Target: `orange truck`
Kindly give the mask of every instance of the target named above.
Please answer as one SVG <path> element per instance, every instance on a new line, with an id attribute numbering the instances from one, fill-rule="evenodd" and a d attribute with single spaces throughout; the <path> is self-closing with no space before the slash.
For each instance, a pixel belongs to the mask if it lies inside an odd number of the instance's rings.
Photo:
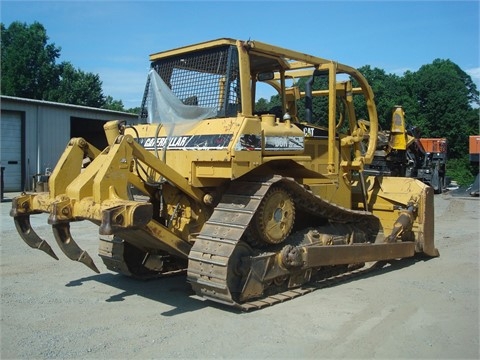
<path id="1" fill-rule="evenodd" d="M 426 153 L 439 153 L 446 154 L 447 152 L 447 139 L 445 138 L 420 138 L 420 141 Z"/>
<path id="2" fill-rule="evenodd" d="M 469 137 L 469 159 L 471 163 L 479 163 L 480 153 L 480 135 L 472 135 L 470 136 Z"/>

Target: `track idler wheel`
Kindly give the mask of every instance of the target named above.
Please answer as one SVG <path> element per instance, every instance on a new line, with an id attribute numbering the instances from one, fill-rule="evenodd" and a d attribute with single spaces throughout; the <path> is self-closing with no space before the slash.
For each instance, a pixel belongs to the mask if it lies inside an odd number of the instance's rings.
<path id="1" fill-rule="evenodd" d="M 263 198 L 259 207 L 250 224 L 250 232 L 247 241 L 253 245 L 278 244 L 282 243 L 289 235 L 293 227 L 295 219 L 295 204 L 289 192 L 281 187 L 275 186 L 270 189 Z"/>

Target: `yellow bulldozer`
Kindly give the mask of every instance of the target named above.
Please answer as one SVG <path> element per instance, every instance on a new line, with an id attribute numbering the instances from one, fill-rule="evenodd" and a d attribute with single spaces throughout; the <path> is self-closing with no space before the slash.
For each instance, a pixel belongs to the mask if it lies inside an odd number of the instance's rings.
<path id="1" fill-rule="evenodd" d="M 94 260 L 73 240 L 69 222 L 87 220 L 99 226 L 99 256 L 109 270 L 138 278 L 148 278 L 183 272 L 197 295 L 217 302 L 249 310 L 288 300 L 312 289 L 312 284 L 335 274 L 352 272 L 367 263 L 388 261 L 422 254 L 432 257 L 440 255 L 434 245 L 433 193 L 431 188 L 412 178 L 377 176 L 364 176 L 364 166 L 372 161 L 377 141 L 377 116 L 373 93 L 365 78 L 356 69 L 336 62 L 256 41 L 222 38 L 153 54 L 138 124 L 132 125 L 113 120 L 104 125 L 108 146 L 101 151 L 82 138 L 71 138 L 50 177 L 48 192 L 24 193 L 13 199 L 11 213 L 20 236 L 30 247 L 39 249 L 58 259 L 51 247 L 31 227 L 30 214 L 47 213 L 58 246 L 70 259 L 79 261 L 98 273 Z M 273 87 L 282 105 L 274 111 L 256 111 L 255 102 L 260 85 Z M 329 111 L 322 127 L 313 119 L 312 104 L 317 96 L 325 99 Z M 353 98 L 363 96 L 369 119 L 357 119 Z M 308 85 L 322 78 L 323 89 L 308 86 L 302 92 L 297 84 L 302 78 Z M 370 135 L 364 144 L 366 130 Z"/>

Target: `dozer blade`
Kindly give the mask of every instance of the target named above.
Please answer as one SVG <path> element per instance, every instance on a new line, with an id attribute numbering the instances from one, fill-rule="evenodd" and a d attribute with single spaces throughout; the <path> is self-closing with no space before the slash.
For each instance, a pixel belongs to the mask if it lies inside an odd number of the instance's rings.
<path id="1" fill-rule="evenodd" d="M 68 222 L 53 224 L 52 227 L 55 238 L 59 246 L 66 256 L 72 260 L 80 262 L 84 264 L 91 269 L 97 273 L 100 273 L 89 254 L 85 251 L 81 249 L 73 239 L 70 232 L 70 226 Z"/>
<path id="2" fill-rule="evenodd" d="M 43 251 L 58 261 L 59 259 L 54 252 L 50 246 L 45 240 L 41 239 L 37 233 L 32 229 L 30 222 L 30 215 L 23 215 L 21 216 L 15 216 L 14 221 L 16 228 L 18 232 L 26 244 L 32 248 L 37 249 Z"/>

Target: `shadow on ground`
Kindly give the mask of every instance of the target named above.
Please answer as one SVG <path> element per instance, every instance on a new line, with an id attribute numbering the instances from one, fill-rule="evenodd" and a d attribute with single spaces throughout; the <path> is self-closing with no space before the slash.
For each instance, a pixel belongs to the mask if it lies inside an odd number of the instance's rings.
<path id="1" fill-rule="evenodd" d="M 207 301 L 196 296 L 190 285 L 187 281 L 185 274 L 146 280 L 141 280 L 130 278 L 121 274 L 107 273 L 103 273 L 70 281 L 66 286 L 69 287 L 81 286 L 87 282 L 93 281 L 119 289 L 121 292 L 111 296 L 104 301 L 109 302 L 117 302 L 124 301 L 127 297 L 136 295 L 158 302 L 172 306 L 175 309 L 163 313 L 164 316 L 171 316 L 179 314 L 198 310 L 207 307 L 213 307 L 234 312 L 239 312 L 238 309 L 222 305 L 211 301 Z"/>
<path id="2" fill-rule="evenodd" d="M 164 316 L 172 316 L 183 313 L 195 311 L 207 307 L 211 307 L 230 312 L 239 314 L 243 312 L 236 308 L 202 299 L 195 294 L 187 280 L 185 274 L 161 278 L 146 280 L 133 279 L 120 274 L 106 273 L 102 274 L 98 274 L 74 280 L 66 284 L 67 287 L 82 286 L 85 282 L 95 281 L 115 288 L 122 291 L 104 300 L 107 302 L 115 302 L 124 301 L 127 297 L 137 295 L 158 302 L 172 306 L 174 309 L 163 313 Z M 319 281 L 317 291 L 322 288 L 339 286 L 363 279 L 369 278 L 375 276 L 379 276 L 411 266 L 420 261 L 427 261 L 433 258 L 422 256 L 416 256 L 416 257 L 385 262 L 378 262 L 368 268 L 362 269 L 353 274 L 339 275 L 330 282 Z"/>

